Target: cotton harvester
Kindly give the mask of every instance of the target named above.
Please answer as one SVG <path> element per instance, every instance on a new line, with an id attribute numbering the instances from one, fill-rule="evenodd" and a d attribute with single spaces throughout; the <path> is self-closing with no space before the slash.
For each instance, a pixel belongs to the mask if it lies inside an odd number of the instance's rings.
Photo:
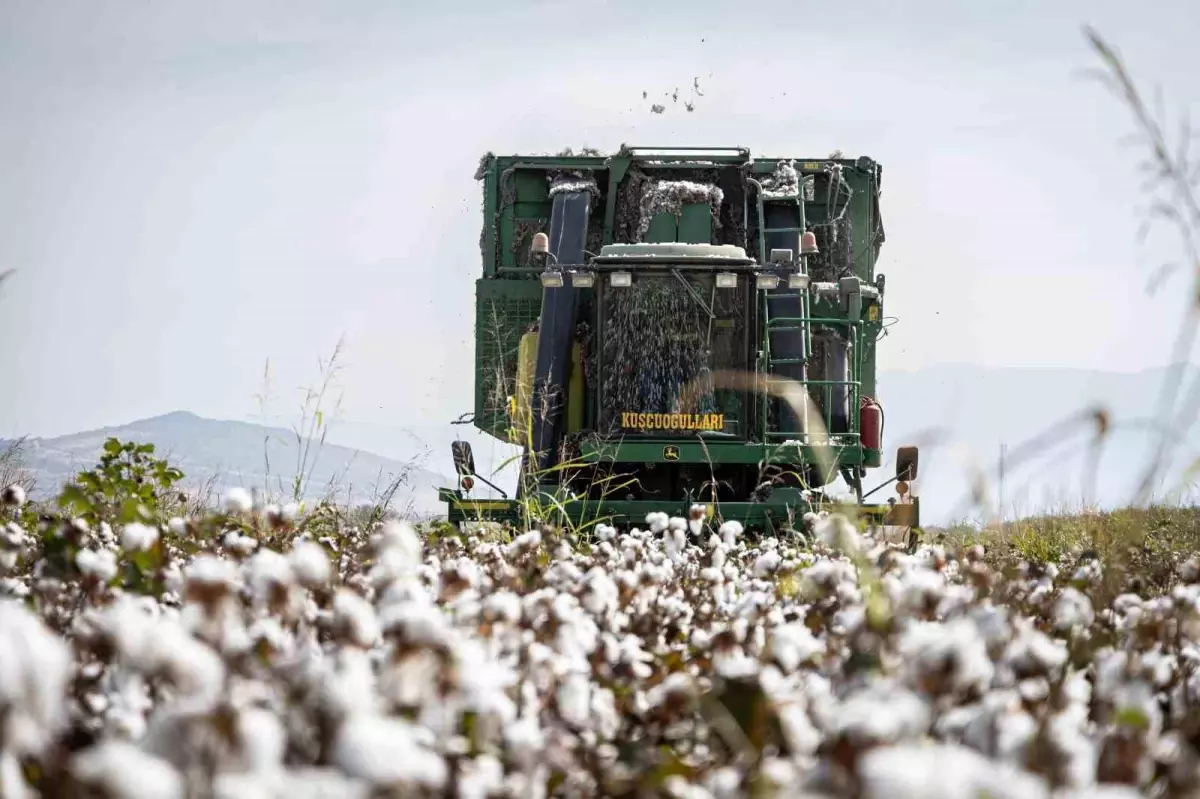
<path id="1" fill-rule="evenodd" d="M 881 167 L 870 159 L 753 159 L 745 148 L 622 148 L 615 156 L 484 156 L 476 176 L 483 184 L 482 277 L 476 282 L 475 428 L 522 448 L 520 480 L 512 498 L 477 473 L 470 444 L 457 440 L 452 449 L 459 486 L 440 490 L 451 523 L 479 520 L 523 522 L 532 506 L 568 523 L 643 523 L 649 512 L 741 522 L 753 530 L 787 529 L 807 511 L 835 504 L 885 525 L 916 528 L 920 503 L 909 489 L 918 469 L 916 447 L 899 448 L 895 474 L 875 490 L 894 483 L 896 496 L 881 504 L 864 503 L 865 470 L 882 466 L 883 413 L 876 392 L 876 344 L 883 334 L 884 276 L 874 271 L 884 235 L 879 206 Z M 497 488 L 500 499 L 471 498 L 477 479 Z M 831 487 L 841 477 L 851 498 L 834 499 Z"/>

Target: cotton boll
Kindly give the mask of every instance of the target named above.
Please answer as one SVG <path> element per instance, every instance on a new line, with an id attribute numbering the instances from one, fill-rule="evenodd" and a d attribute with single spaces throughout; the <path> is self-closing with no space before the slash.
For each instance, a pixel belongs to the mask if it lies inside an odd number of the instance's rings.
<path id="1" fill-rule="evenodd" d="M 1093 607 L 1088 597 L 1073 587 L 1068 587 L 1063 590 L 1055 604 L 1053 613 L 1055 628 L 1059 630 L 1068 630 L 1078 627 L 1086 627 L 1091 625 L 1094 619 Z"/>
<path id="2" fill-rule="evenodd" d="M 293 545 L 289 558 L 290 565 L 299 582 L 306 587 L 313 588 L 324 585 L 329 581 L 331 574 L 331 565 L 329 559 L 324 550 L 319 544 L 304 540 L 298 540 Z"/>
<path id="3" fill-rule="evenodd" d="M 1051 638 L 1043 633 L 1026 625 L 1022 625 L 1022 629 L 1009 645 L 1006 655 L 1007 661 L 1018 677 L 1045 675 L 1051 671 L 1059 668 L 1066 662 L 1068 655 L 1065 643 Z"/>
<path id="4" fill-rule="evenodd" d="M 206 707 L 215 702 L 222 692 L 225 676 L 225 666 L 220 656 L 208 645 L 191 635 L 177 624 L 168 622 L 157 626 L 147 648 L 142 662 L 148 673 L 160 672 L 170 680 L 182 696 L 194 702 L 195 706 Z"/>
<path id="5" fill-rule="evenodd" d="M 335 624 L 349 642 L 359 647 L 368 648 L 373 645 L 380 635 L 380 626 L 372 606 L 359 595 L 348 589 L 339 589 L 334 598 L 334 614 Z"/>
<path id="6" fill-rule="evenodd" d="M 9 752 L 1 752 L 0 757 L 0 783 L 5 789 L 4 799 L 41 799 L 34 792 L 26 780 L 22 762 L 16 756 Z"/>
<path id="7" fill-rule="evenodd" d="M 578 729 L 586 726 L 590 718 L 590 689 L 587 675 L 582 673 L 570 673 L 559 683 L 556 693 L 556 702 L 559 713 L 567 723 Z"/>
<path id="8" fill-rule="evenodd" d="M 157 528 L 137 522 L 133 522 L 123 526 L 121 534 L 121 547 L 128 552 L 142 552 L 147 551 L 158 541 L 159 533 Z"/>
<path id="9" fill-rule="evenodd" d="M 458 796 L 462 799 L 485 799 L 500 794 L 504 784 L 504 769 L 502 763 L 492 755 L 485 754 L 460 763 L 460 772 L 458 780 Z"/>
<path id="10" fill-rule="evenodd" d="M 541 544 L 542 540 L 542 536 L 539 530 L 534 529 L 517 536 L 507 548 L 507 552 L 510 556 L 532 551 L 538 548 Z"/>
<path id="11" fill-rule="evenodd" d="M 222 540 L 223 546 L 228 550 L 243 557 L 247 556 L 253 552 L 258 546 L 258 542 L 250 536 L 242 534 L 236 531 L 231 531 L 226 534 Z"/>
<path id="12" fill-rule="evenodd" d="M 863 547 L 863 540 L 854 526 L 843 514 L 832 514 L 819 522 L 816 529 L 816 536 L 829 548 L 850 553 L 860 551 Z"/>
<path id="13" fill-rule="evenodd" d="M 226 511 L 231 514 L 242 514 L 249 513 L 253 507 L 253 501 L 250 493 L 243 488 L 235 487 L 228 490 L 224 498 L 224 503 Z"/>
<path id="14" fill-rule="evenodd" d="M 928 728 L 931 710 L 919 696 L 889 681 L 877 680 L 852 693 L 842 702 L 835 718 L 833 732 L 859 744 L 880 743 L 893 743 L 914 739 L 923 734 Z"/>
<path id="15" fill-rule="evenodd" d="M 65 719 L 63 701 L 71 668 L 71 653 L 64 641 L 21 605 L 9 600 L 0 600 L 0 655 L 0 700 L 8 709 L 5 743 L 11 752 L 18 754 L 38 754 L 57 732 Z"/>
<path id="16" fill-rule="evenodd" d="M 294 577 L 289 560 L 273 550 L 263 550 L 258 552 L 248 561 L 249 581 L 255 595 L 261 598 L 266 598 L 272 590 L 279 588 L 286 588 L 292 584 Z"/>
<path id="17" fill-rule="evenodd" d="M 333 768 L 311 767 L 294 767 L 285 771 L 281 770 L 253 773 L 225 773 L 217 775 L 213 783 L 214 799 L 368 799 L 371 795 L 371 784 L 352 778 Z"/>
<path id="18" fill-rule="evenodd" d="M 970 796 L 987 796 L 996 799 L 1036 799 L 1050 796 L 1049 787 L 1040 777 L 989 760 L 979 753 L 964 747 L 943 744 L 930 746 L 904 745 L 873 749 L 864 754 L 859 767 L 863 799 L 947 799 Z"/>
<path id="19" fill-rule="evenodd" d="M 351 776 L 365 780 L 377 786 L 423 788 L 433 790 L 442 789 L 448 777 L 448 771 L 444 758 L 420 744 L 418 731 L 411 723 L 395 718 L 357 714 L 347 719 L 337 734 L 332 754 L 333 762 Z"/>
<path id="20" fill-rule="evenodd" d="M 197 555 L 185 570 L 185 577 L 189 588 L 198 588 L 223 591 L 231 590 L 238 585 L 236 565 L 229 561 L 210 554 L 205 553 Z"/>
<path id="21" fill-rule="evenodd" d="M 267 772 L 282 766 L 287 744 L 286 732 L 275 714 L 267 710 L 256 708 L 249 708 L 238 713 L 236 722 L 239 747 L 236 762 L 238 769 L 255 772 Z"/>
<path id="22" fill-rule="evenodd" d="M 794 671 L 803 663 L 816 657 L 825 651 L 825 643 L 817 639 L 808 628 L 801 623 L 794 623 L 774 628 L 770 635 L 769 653 L 787 674 Z"/>
<path id="23" fill-rule="evenodd" d="M 526 768 L 532 765 L 541 753 L 546 743 L 545 737 L 536 718 L 527 717 L 506 725 L 504 732 L 504 741 L 517 763 Z"/>
<path id="24" fill-rule="evenodd" d="M 76 554 L 76 565 L 83 574 L 93 577 L 101 582 L 107 583 L 116 577 L 119 569 L 115 553 L 107 549 L 100 550 L 80 549 Z"/>
<path id="25" fill-rule="evenodd" d="M 20 507 L 26 502 L 26 493 L 24 488 L 18 484 L 11 484 L 4 488 L 0 493 L 0 505 L 6 505 L 12 507 Z"/>
<path id="26" fill-rule="evenodd" d="M 778 569 L 781 559 L 778 553 L 772 550 L 761 554 L 756 560 L 754 566 L 754 573 L 757 578 L 764 579 L 772 575 Z"/>
<path id="27" fill-rule="evenodd" d="M 182 799 L 185 795 L 183 777 L 167 762 L 144 752 L 131 743 L 109 739 L 73 755 L 70 766 L 71 775 L 82 784 L 102 792 L 111 799 Z"/>
<path id="28" fill-rule="evenodd" d="M 732 549 L 736 546 L 737 540 L 742 534 L 744 530 L 742 524 L 735 520 L 731 520 L 722 523 L 719 528 L 718 532 L 722 541 L 727 549 Z"/>

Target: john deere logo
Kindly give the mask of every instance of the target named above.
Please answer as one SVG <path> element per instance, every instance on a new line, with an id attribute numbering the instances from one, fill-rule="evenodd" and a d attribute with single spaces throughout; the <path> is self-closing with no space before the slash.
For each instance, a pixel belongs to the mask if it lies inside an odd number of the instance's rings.
<path id="1" fill-rule="evenodd" d="M 677 461 L 681 455 L 678 447 L 674 445 L 668 445 L 664 447 L 663 454 L 664 459 L 668 461 Z"/>

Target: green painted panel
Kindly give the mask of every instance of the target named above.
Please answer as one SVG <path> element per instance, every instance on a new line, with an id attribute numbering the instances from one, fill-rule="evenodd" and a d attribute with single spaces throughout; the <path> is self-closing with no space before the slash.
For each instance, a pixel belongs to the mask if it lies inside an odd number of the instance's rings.
<path id="1" fill-rule="evenodd" d="M 818 461 L 818 457 L 812 446 L 785 446 L 781 443 L 765 444 L 754 442 L 731 442 L 708 438 L 702 442 L 694 438 L 636 438 L 628 436 L 618 442 L 608 441 L 601 443 L 586 441 L 581 444 L 582 459 L 589 462 L 607 461 L 631 463 L 670 462 L 704 464 L 711 462 L 749 464 L 768 463 L 797 466 Z M 830 446 L 824 450 L 841 465 L 854 465 L 861 462 L 858 446 Z M 677 456 L 668 460 L 664 455 L 664 449 L 669 444 L 677 450 Z"/>
<path id="2" fill-rule="evenodd" d="M 677 241 L 677 224 L 674 215 L 668 212 L 664 212 L 656 215 L 652 220 L 643 239 L 645 243 L 671 243 Z"/>
<path id="3" fill-rule="evenodd" d="M 481 279 L 476 282 L 475 426 L 483 431 L 503 438 L 508 426 L 507 399 L 514 391 L 517 355 L 520 337 L 540 315 L 542 292 L 541 282 L 534 280 L 511 280 Z"/>
<path id="4" fill-rule="evenodd" d="M 713 242 L 713 227 L 712 206 L 707 203 L 702 204 L 683 204 L 679 223 L 678 242 L 696 244 L 708 244 Z"/>
<path id="5" fill-rule="evenodd" d="M 514 180 L 517 202 L 544 202 L 549 200 L 547 175 L 545 171 L 520 170 L 515 173 Z"/>

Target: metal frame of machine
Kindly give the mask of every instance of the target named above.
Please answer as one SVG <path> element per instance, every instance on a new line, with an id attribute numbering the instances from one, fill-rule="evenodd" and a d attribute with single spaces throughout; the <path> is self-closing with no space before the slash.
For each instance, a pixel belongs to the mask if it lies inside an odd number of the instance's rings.
<path id="1" fill-rule="evenodd" d="M 917 528 L 920 501 L 908 491 L 918 463 L 915 447 L 900 448 L 894 478 L 898 498 L 869 505 L 861 483 L 867 469 L 881 465 L 883 417 L 875 387 L 875 348 L 884 331 L 884 277 L 874 272 L 883 234 L 878 198 L 882 168 L 870 159 L 753 159 L 746 148 L 623 148 L 613 156 L 484 156 L 476 177 L 483 182 L 482 274 L 476 284 L 475 428 L 525 448 L 522 475 L 541 475 L 521 482 L 517 498 L 471 499 L 477 476 L 469 444 L 455 442 L 454 456 L 460 486 L 440 490 L 451 523 L 479 520 L 521 522 L 525 500 L 534 495 L 566 522 L 640 523 L 651 511 L 737 520 L 752 528 L 787 528 L 807 511 L 830 502 L 821 489 L 840 475 L 855 493 L 853 508 L 880 524 Z M 604 404 L 605 338 L 612 324 L 608 292 L 633 291 L 640 280 L 678 278 L 711 319 L 716 317 L 694 286 L 739 293 L 745 384 L 728 414 L 621 414 L 621 425 L 610 421 L 616 411 Z M 633 477 L 618 495 L 595 496 L 596 477 L 618 473 Z M 798 386 L 817 415 L 779 398 L 778 385 Z"/>

